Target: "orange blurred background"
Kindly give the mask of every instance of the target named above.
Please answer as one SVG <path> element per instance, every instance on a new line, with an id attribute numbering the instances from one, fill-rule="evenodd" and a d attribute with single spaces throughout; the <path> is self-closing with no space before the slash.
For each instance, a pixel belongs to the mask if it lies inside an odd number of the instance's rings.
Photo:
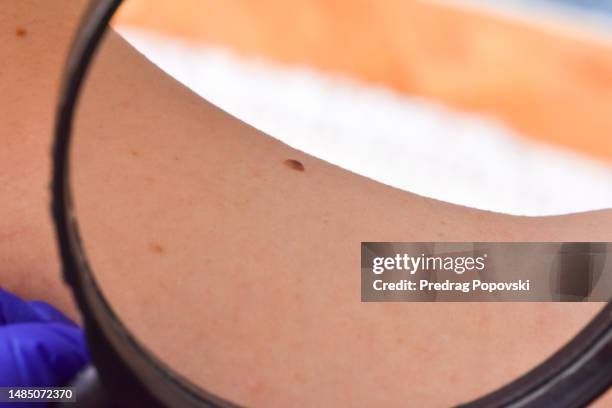
<path id="1" fill-rule="evenodd" d="M 226 47 L 243 54 L 264 57 L 280 63 L 305 65 L 349 75 L 359 79 L 384 85 L 406 93 L 431 98 L 458 109 L 492 115 L 526 136 L 542 141 L 567 147 L 612 162 L 612 43 L 563 29 L 551 28 L 479 9 L 426 1 L 318 0 L 291 2 L 276 0 L 249 1 L 245 0 L 174 0 L 129 0 L 122 10 L 117 23 L 153 29 L 211 45 Z"/>

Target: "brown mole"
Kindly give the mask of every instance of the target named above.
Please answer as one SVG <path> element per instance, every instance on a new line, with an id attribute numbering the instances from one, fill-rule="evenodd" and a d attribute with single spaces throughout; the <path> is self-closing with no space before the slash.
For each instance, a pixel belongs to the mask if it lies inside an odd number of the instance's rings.
<path id="1" fill-rule="evenodd" d="M 157 242 L 154 242 L 149 245 L 150 250 L 154 253 L 161 254 L 165 252 L 165 250 L 163 246 Z"/>
<path id="2" fill-rule="evenodd" d="M 25 37 L 27 34 L 27 30 L 23 28 L 20 27 L 15 30 L 16 37 Z"/>
<path id="3" fill-rule="evenodd" d="M 305 169 L 304 165 L 299 161 L 294 159 L 288 159 L 284 161 L 284 163 L 285 165 L 294 170 L 303 172 Z"/>

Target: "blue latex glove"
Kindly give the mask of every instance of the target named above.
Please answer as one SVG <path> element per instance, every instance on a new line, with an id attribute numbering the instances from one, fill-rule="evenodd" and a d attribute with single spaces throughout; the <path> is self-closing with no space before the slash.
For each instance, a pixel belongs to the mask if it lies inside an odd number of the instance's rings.
<path id="1" fill-rule="evenodd" d="M 82 330 L 56 309 L 44 302 L 34 301 L 27 302 L 0 288 L 0 387 L 40 387 L 65 386 L 73 377 L 90 360 Z M 25 408 L 25 404 L 16 405 Z"/>

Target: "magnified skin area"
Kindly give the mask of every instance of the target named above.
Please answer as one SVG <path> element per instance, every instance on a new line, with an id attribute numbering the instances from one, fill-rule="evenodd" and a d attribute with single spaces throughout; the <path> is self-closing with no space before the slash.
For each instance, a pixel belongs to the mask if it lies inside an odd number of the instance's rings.
<path id="1" fill-rule="evenodd" d="M 116 35 L 111 34 L 96 62 L 83 95 L 76 126 L 75 148 L 72 158 L 75 201 L 87 254 L 105 293 L 118 315 L 149 350 L 196 384 L 237 403 L 253 406 L 447 406 L 477 397 L 525 372 L 569 340 L 596 312 L 602 304 L 403 303 L 393 304 L 360 303 L 359 245 L 360 241 L 611 241 L 612 215 L 609 210 L 566 216 L 534 218 L 508 216 L 452 205 L 404 192 L 356 175 L 288 147 L 207 103 L 157 69 Z M 0 133 L 7 136 L 7 149 L 0 150 L 0 193 L 9 204 L 0 208 L 0 256 L 2 285 L 27 296 L 49 300 L 75 316 L 75 310 L 58 280 L 59 271 L 47 209 L 48 151 L 59 70 L 78 12 L 74 3 L 65 2 L 68 12 L 48 9 L 43 2 L 6 3 L 0 23 L 27 29 L 27 36 L 18 36 L 15 31 L 0 34 L 13 58 L 0 58 L 1 70 L 14 79 L 0 95 L 0 104 L 7 113 L 0 121 Z M 31 9 L 45 17 L 32 24 Z"/>

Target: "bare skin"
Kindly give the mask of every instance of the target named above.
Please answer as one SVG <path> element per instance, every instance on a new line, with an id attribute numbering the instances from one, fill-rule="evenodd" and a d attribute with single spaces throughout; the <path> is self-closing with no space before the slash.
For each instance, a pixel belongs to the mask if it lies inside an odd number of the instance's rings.
<path id="1" fill-rule="evenodd" d="M 197 384 L 237 402 L 251 406 L 404 406 L 445 406 L 476 397 L 516 377 L 562 345 L 602 306 L 598 304 L 362 304 L 359 300 L 359 241 L 611 241 L 612 212 L 604 211 L 556 217 L 524 218 L 475 210 L 413 195 L 353 174 L 288 147 L 211 106 L 158 70 L 119 38 L 112 35 L 91 78 L 76 128 L 85 136 L 76 146 L 82 165 L 75 169 L 77 205 L 85 238 L 99 244 L 88 252 L 105 292 L 124 321 L 151 350 Z M 42 1 L 1 4 L 0 26 L 15 28 L 2 33 L 0 72 L 11 81 L 2 81 L 0 133 L 7 148 L 0 151 L 0 194 L 4 198 L 0 218 L 0 277 L 3 286 L 23 295 L 48 300 L 75 317 L 76 312 L 58 278 L 59 270 L 46 204 L 52 119 L 59 72 L 79 10 L 74 2 L 60 2 L 67 7 L 55 13 Z M 109 191 L 122 200 L 105 200 Z"/>

